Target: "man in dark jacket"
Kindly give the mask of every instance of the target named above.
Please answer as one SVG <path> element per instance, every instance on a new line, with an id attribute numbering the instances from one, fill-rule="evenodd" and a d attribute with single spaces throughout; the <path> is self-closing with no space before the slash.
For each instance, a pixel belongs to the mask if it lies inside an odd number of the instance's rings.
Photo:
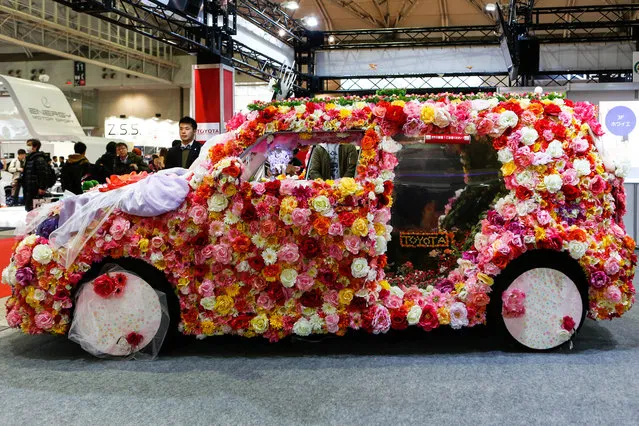
<path id="1" fill-rule="evenodd" d="M 144 161 L 142 157 L 128 151 L 128 147 L 126 143 L 121 142 L 116 145 L 116 156 L 113 174 L 120 175 L 128 174 L 134 171 L 139 173 L 145 171 L 149 171 L 148 165 Z"/>
<path id="2" fill-rule="evenodd" d="M 193 118 L 186 116 L 179 121 L 179 129 L 180 141 L 174 141 L 171 149 L 169 149 L 165 162 L 165 169 L 176 167 L 189 168 L 198 157 L 202 145 L 195 140 L 195 133 L 197 129 L 197 123 Z"/>
<path id="3" fill-rule="evenodd" d="M 356 147 L 350 144 L 320 144 L 314 147 L 308 170 L 308 176 L 310 180 L 320 178 L 324 180 L 355 176 L 359 154 Z"/>
<path id="4" fill-rule="evenodd" d="M 23 189 L 25 205 L 25 209 L 30 212 L 33 208 L 33 200 L 41 197 L 45 195 L 48 188 L 47 181 L 47 171 L 50 166 L 48 164 L 50 160 L 47 154 L 40 152 L 41 142 L 36 139 L 29 139 L 27 142 L 28 154 L 26 158 L 23 174 Z"/>
<path id="5" fill-rule="evenodd" d="M 106 146 L 106 152 L 96 161 L 95 165 L 95 169 L 93 174 L 100 183 L 105 183 L 107 177 L 111 176 L 114 172 L 115 163 L 116 155 L 116 142 L 110 141 Z"/>
<path id="6" fill-rule="evenodd" d="M 75 154 L 70 155 L 68 159 L 61 168 L 61 175 L 62 191 L 67 190 L 75 194 L 82 194 L 82 178 L 90 173 L 91 165 L 85 155 L 87 146 L 81 142 L 74 143 L 74 150 Z"/>

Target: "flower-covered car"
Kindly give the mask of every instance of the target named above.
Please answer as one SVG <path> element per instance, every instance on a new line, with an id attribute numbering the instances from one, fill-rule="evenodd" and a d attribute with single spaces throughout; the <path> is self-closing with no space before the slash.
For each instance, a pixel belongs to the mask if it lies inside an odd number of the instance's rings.
<path id="1" fill-rule="evenodd" d="M 273 342 L 290 335 L 306 336 L 315 333 L 345 334 L 349 329 L 378 333 L 415 326 L 427 330 L 448 326 L 455 329 L 495 322 L 518 342 L 532 349 L 549 349 L 567 342 L 582 324 L 586 315 L 596 320 L 621 316 L 634 302 L 635 243 L 624 231 L 625 198 L 623 180 L 626 164 L 602 159 L 597 148 L 600 131 L 593 105 L 552 95 L 440 95 L 296 100 L 253 105 L 249 115 L 236 115 L 227 125 L 228 132 L 207 143 L 198 161 L 185 175 L 152 175 L 129 185 L 126 180 L 58 203 L 32 220 L 31 233 L 18 243 L 2 280 L 13 286 L 13 294 L 7 303 L 9 324 L 27 333 L 67 333 L 72 323 L 86 321 L 73 313 L 78 290 L 93 285 L 92 295 L 102 292 L 115 304 L 129 291 L 102 269 L 106 263 L 140 277 L 148 286 L 166 293 L 171 327 L 199 337 L 227 334 L 264 337 Z M 357 166 L 353 177 L 311 180 L 309 170 L 318 145 L 339 143 L 357 146 Z M 109 328 L 112 340 L 134 335 L 135 347 L 141 345 L 141 331 L 122 321 L 98 326 Z"/>

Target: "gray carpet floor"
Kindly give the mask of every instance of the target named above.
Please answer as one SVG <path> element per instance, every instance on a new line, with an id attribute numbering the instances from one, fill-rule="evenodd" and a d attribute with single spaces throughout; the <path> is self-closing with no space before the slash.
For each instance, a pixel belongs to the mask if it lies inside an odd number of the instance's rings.
<path id="1" fill-rule="evenodd" d="M 386 424 L 470 425 L 485 424 L 562 424 L 615 425 L 639 424 L 639 306 L 622 318 L 611 322 L 586 321 L 572 351 L 567 348 L 547 353 L 526 353 L 507 347 L 485 329 L 469 330 L 462 333 L 406 331 L 385 336 L 352 335 L 321 340 L 289 340 L 273 345 L 256 339 L 214 338 L 201 341 L 184 341 L 182 347 L 154 361 L 105 361 L 92 358 L 67 339 L 48 336 L 24 336 L 12 330 L 0 331 L 0 424 L 82 424 L 109 425 L 150 424 L 227 425 Z"/>

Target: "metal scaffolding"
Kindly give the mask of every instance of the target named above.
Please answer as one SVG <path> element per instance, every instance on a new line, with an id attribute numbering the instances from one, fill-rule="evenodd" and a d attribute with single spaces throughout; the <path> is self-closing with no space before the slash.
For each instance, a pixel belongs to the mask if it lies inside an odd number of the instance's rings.
<path id="1" fill-rule="evenodd" d="M 173 61 L 173 50 L 171 46 L 106 23 L 87 15 L 77 13 L 69 8 L 47 0 L 0 0 L 0 40 L 33 50 L 45 52 L 69 59 L 81 61 L 128 74 L 170 84 L 179 65 Z"/>
<path id="2" fill-rule="evenodd" d="M 263 30 L 285 42 L 290 45 L 296 42 L 301 42 L 304 34 L 306 30 L 299 20 L 293 19 L 276 4 L 268 0 L 237 0 L 236 6 L 238 15 L 256 25 Z"/>

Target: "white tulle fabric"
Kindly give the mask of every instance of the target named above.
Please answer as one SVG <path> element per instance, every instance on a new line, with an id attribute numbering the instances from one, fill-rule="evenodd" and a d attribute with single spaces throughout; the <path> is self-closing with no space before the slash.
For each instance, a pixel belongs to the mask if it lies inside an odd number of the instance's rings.
<path id="1" fill-rule="evenodd" d="M 68 334 L 69 339 L 81 345 L 84 350 L 98 357 L 132 357 L 138 359 L 154 359 L 158 354 L 169 326 L 169 316 L 165 294 L 154 289 L 140 277 L 130 272 L 124 271 L 111 264 L 106 270 L 111 274 L 122 273 L 127 277 L 127 282 L 121 295 L 105 298 L 98 295 L 94 290 L 93 280 L 82 285 L 76 297 L 73 321 Z M 133 332 L 142 335 L 142 341 L 136 348 L 127 343 L 126 336 Z"/>

